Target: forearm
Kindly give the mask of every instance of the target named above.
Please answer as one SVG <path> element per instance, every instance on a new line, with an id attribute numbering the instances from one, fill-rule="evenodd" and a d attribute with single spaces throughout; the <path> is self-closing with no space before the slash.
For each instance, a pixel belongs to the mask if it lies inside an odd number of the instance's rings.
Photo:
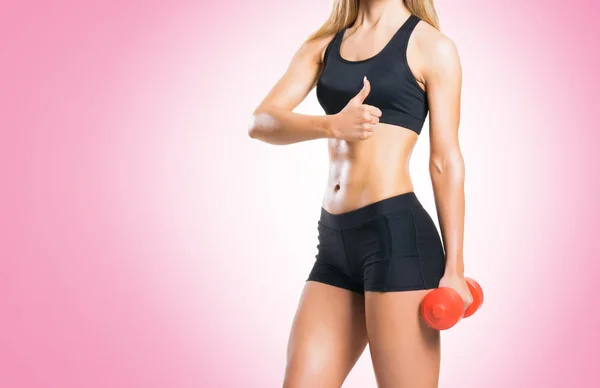
<path id="1" fill-rule="evenodd" d="M 441 159 L 437 160 L 433 158 L 430 164 L 430 169 L 436 205 L 445 253 L 446 259 L 446 273 L 450 273 L 464 275 L 463 247 L 464 235 L 465 203 L 464 184 L 465 169 L 463 160 L 460 152 L 456 151 L 453 155 L 449 155 Z"/>
<path id="2" fill-rule="evenodd" d="M 323 138 L 331 138 L 331 116 L 325 115 L 306 115 L 275 108 L 272 108 L 267 110 L 255 112 L 249 127 L 249 136 L 255 139 L 268 143 L 276 145 L 283 145 Z"/>

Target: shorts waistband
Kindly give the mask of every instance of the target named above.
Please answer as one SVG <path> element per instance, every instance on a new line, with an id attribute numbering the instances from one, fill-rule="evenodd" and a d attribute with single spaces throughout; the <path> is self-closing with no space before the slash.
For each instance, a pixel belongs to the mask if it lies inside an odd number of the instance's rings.
<path id="1" fill-rule="evenodd" d="M 323 208 L 321 210 L 320 222 L 327 226 L 338 229 L 346 229 L 354 227 L 364 223 L 372 219 L 392 213 L 421 206 L 421 204 L 416 195 L 415 192 L 411 191 L 372 203 L 363 207 L 343 213 L 337 214 L 330 213 Z"/>

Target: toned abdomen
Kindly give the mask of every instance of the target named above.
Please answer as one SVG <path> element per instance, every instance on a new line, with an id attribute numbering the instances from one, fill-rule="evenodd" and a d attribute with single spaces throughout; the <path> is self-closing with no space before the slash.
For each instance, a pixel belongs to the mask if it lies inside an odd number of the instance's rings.
<path id="1" fill-rule="evenodd" d="M 409 172 L 410 157 L 418 136 L 415 132 L 395 126 L 381 123 L 375 127 L 373 136 L 366 140 L 351 142 L 336 140 L 330 140 L 328 145 L 330 158 L 329 171 L 329 176 L 323 201 L 323 207 L 329 212 L 335 214 L 354 210 L 374 202 L 413 190 L 413 187 Z"/>

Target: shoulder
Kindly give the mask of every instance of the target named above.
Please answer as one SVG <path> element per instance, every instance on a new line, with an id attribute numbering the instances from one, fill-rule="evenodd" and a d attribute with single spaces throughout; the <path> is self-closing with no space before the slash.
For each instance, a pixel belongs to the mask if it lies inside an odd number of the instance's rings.
<path id="1" fill-rule="evenodd" d="M 451 73 L 453 74 L 460 73 L 461 69 L 460 59 L 456 45 L 452 39 L 425 21 L 421 21 L 417 25 L 414 32 L 415 36 L 415 41 L 423 58 L 423 62 L 425 64 L 425 71 L 429 73 Z"/>
<path id="2" fill-rule="evenodd" d="M 450 38 L 426 22 L 422 21 L 417 24 L 414 31 L 415 37 L 415 41 L 424 60 L 423 61 L 426 65 L 426 70 L 430 72 L 453 72 L 460 71 L 460 60 L 458 50 L 454 41 Z"/>
<path id="3" fill-rule="evenodd" d="M 337 34 L 331 33 L 324 36 L 306 40 L 302 44 L 298 50 L 296 54 L 305 58 L 309 58 L 319 64 L 323 62 L 324 58 L 324 54 L 326 49 Z"/>

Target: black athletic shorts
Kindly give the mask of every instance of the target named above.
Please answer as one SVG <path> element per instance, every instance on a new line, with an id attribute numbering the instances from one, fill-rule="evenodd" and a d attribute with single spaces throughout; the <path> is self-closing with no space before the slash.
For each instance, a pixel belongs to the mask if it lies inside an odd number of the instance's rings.
<path id="1" fill-rule="evenodd" d="M 345 213 L 332 214 L 323 209 L 318 224 L 318 242 L 316 260 L 307 281 L 315 281 L 343 288 L 362 294 L 366 291 L 403 291 L 436 288 L 444 272 L 445 266 L 445 256 L 440 235 L 432 219 L 420 203 L 414 192 L 407 192 Z"/>

